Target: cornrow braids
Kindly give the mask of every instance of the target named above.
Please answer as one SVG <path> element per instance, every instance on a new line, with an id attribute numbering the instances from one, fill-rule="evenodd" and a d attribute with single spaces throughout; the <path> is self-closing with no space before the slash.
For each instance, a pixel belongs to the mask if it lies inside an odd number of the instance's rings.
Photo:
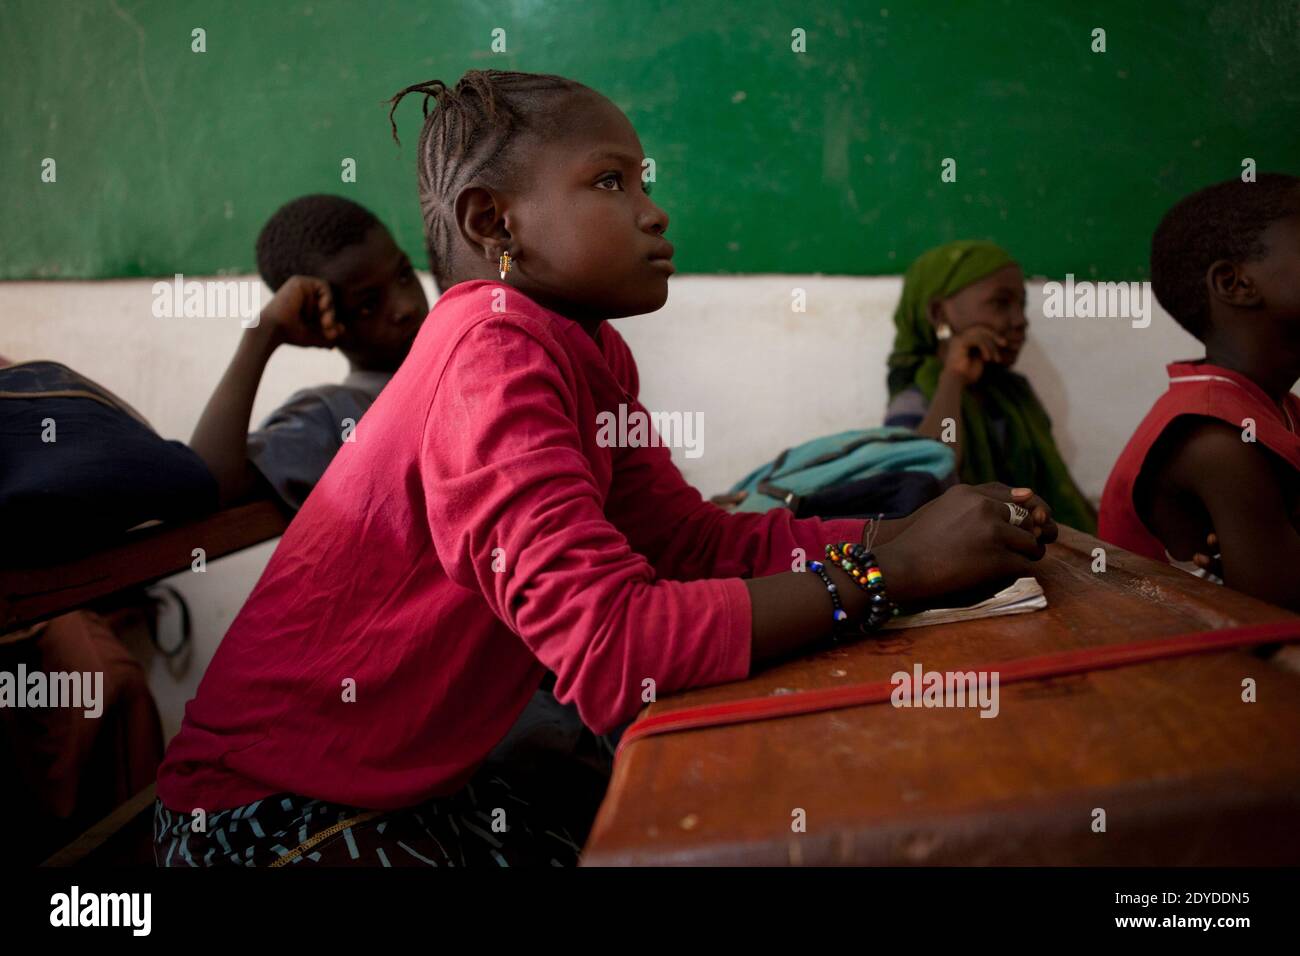
<path id="1" fill-rule="evenodd" d="M 558 134 L 562 128 L 558 108 L 568 94 L 590 89 L 573 80 L 554 75 L 488 70 L 468 70 L 453 88 L 436 79 L 406 87 L 391 98 L 389 116 L 394 140 L 399 143 L 394 115 L 398 104 L 409 94 L 422 94 L 423 123 L 417 147 L 418 185 L 421 212 L 435 281 L 441 290 L 452 282 L 455 228 L 453 221 L 455 198 L 465 186 L 477 180 L 492 188 L 516 184 L 522 169 L 514 150 L 521 132 L 529 131 L 544 135 Z"/>
<path id="2" fill-rule="evenodd" d="M 1255 182 L 1243 182 L 1238 178 L 1215 184 L 1183 198 L 1166 213 L 1154 233 L 1151 248 L 1151 286 L 1156 298 L 1177 323 L 1203 343 L 1209 330 L 1210 304 L 1205 275 L 1211 264 L 1220 259 L 1236 262 L 1256 261 L 1267 254 L 1261 236 L 1273 222 L 1300 213 L 1300 177 L 1273 173 L 1259 173 Z"/>

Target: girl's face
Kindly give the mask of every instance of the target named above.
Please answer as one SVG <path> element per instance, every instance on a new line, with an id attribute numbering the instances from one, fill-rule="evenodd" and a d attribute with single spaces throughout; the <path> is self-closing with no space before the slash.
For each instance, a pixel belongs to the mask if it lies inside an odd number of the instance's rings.
<path id="1" fill-rule="evenodd" d="M 672 245 L 664 239 L 669 216 L 652 201 L 642 183 L 643 148 L 631 124 L 619 109 L 601 95 L 584 92 L 574 94 L 564 116 L 565 133 L 539 145 L 527 161 L 521 188 L 504 203 L 504 224 L 510 238 L 505 243 L 516 263 L 506 281 L 541 304 L 575 320 L 596 320 L 654 312 L 666 303 L 668 278 L 674 272 Z"/>
<path id="2" fill-rule="evenodd" d="M 948 298 L 935 304 L 936 321 L 946 321 L 956 335 L 975 325 L 986 326 L 1007 340 L 1008 345 L 1000 349 L 999 364 L 1009 367 L 1015 363 L 1024 344 L 1027 332 L 1028 321 L 1025 315 L 1026 294 L 1023 274 L 1019 264 L 1010 264 L 961 290 Z"/>

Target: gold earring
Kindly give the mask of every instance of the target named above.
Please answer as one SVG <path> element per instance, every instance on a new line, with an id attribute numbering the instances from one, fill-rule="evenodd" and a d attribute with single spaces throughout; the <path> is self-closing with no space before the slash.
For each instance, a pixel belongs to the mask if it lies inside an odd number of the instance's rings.
<path id="1" fill-rule="evenodd" d="M 501 280 L 504 280 L 512 265 L 512 260 L 509 251 L 507 250 L 502 252 L 499 258 L 499 272 Z"/>

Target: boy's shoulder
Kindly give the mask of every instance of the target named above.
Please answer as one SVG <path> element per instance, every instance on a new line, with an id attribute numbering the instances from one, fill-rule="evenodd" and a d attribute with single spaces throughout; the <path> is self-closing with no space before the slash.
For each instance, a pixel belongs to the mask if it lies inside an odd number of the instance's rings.
<path id="1" fill-rule="evenodd" d="M 351 415 L 358 417 L 367 410 L 377 397 L 379 391 L 360 387 L 346 382 L 340 383 L 326 383 L 297 390 L 271 412 L 261 424 L 258 430 L 264 430 L 292 421 L 301 421 L 309 423 L 321 420 L 329 422 Z M 329 431 L 335 430 L 331 424 Z"/>
<path id="2" fill-rule="evenodd" d="M 1158 489 L 1201 493 L 1228 489 L 1235 477 L 1264 467 L 1277 474 L 1279 469 L 1300 471 L 1300 401 L 1288 394 L 1280 411 L 1259 385 L 1241 373 L 1200 362 L 1182 362 L 1169 365 L 1170 388 L 1159 399 L 1138 433 L 1146 432 L 1147 451 L 1140 467 L 1142 483 Z"/>

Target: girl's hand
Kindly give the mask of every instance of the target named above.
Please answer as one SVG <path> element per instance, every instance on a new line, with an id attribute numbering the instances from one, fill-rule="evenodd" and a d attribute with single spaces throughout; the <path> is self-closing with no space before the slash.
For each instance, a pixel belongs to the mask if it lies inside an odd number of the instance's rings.
<path id="1" fill-rule="evenodd" d="M 1011 488 L 999 482 L 991 482 L 975 486 L 975 490 L 988 497 L 1001 502 L 1010 501 L 1023 507 L 1029 511 L 1029 517 L 1023 526 L 1029 528 L 1043 544 L 1055 542 L 1058 536 L 1058 529 L 1051 515 L 1050 506 L 1029 488 Z"/>
<path id="2" fill-rule="evenodd" d="M 1045 544 L 1033 528 L 1010 525 L 1007 502 L 1015 499 L 1034 514 L 1047 507 L 1031 494 L 1014 496 L 1009 488 L 1001 499 L 993 496 L 991 486 L 958 485 L 917 511 L 908 526 L 892 540 L 875 549 L 891 598 L 901 604 L 966 589 L 999 579 L 1032 575 L 1032 564 L 1045 554 Z M 1055 535 L 1049 509 L 1039 533 Z"/>
<path id="3" fill-rule="evenodd" d="M 944 372 L 958 378 L 966 385 L 976 384 L 982 376 L 986 363 L 998 363 L 1001 349 L 1008 346 L 1007 340 L 986 326 L 974 325 L 957 334 L 947 341 L 947 349 L 944 365 Z"/>
<path id="4" fill-rule="evenodd" d="M 342 324 L 337 321 L 328 283 L 318 277 L 295 275 L 284 282 L 271 301 L 262 311 L 260 326 L 264 326 L 277 343 L 306 347 L 334 348 L 344 331 Z"/>
<path id="5" fill-rule="evenodd" d="M 1030 515 L 1025 526 L 1031 529 L 1037 539 L 1046 544 L 1057 541 L 1058 529 L 1051 515 L 1050 506 L 1029 488 L 1010 488 L 1002 483 L 992 482 L 970 487 L 984 496 L 1000 502 L 1013 502 L 1027 509 Z M 876 544 L 883 544 L 895 538 L 913 523 L 921 513 L 940 499 L 934 499 L 912 513 L 899 518 L 881 521 L 875 537 Z M 870 522 L 864 529 L 864 543 L 871 536 Z"/>

